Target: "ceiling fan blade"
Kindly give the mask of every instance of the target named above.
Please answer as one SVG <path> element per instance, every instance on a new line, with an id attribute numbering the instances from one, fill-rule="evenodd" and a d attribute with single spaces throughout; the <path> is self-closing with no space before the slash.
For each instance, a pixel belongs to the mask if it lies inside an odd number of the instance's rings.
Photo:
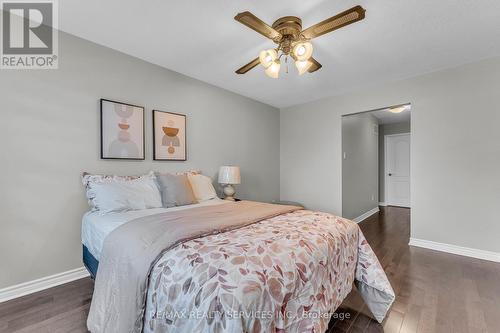
<path id="1" fill-rule="evenodd" d="M 312 65 L 309 67 L 308 72 L 311 73 L 312 73 L 322 68 L 322 65 L 317 61 L 313 58 L 312 57 L 308 60 L 312 62 Z"/>
<path id="2" fill-rule="evenodd" d="M 247 11 L 235 15 L 234 19 L 237 21 L 252 29 L 266 37 L 276 41 L 278 41 L 283 37 L 280 33 L 267 24 L 251 13 Z"/>
<path id="3" fill-rule="evenodd" d="M 258 65 L 259 65 L 260 62 L 258 56 L 257 58 L 253 60 L 247 64 L 243 66 L 237 70 L 236 71 L 237 74 L 244 74 Z"/>
<path id="4" fill-rule="evenodd" d="M 365 18 L 365 9 L 358 5 L 339 14 L 327 19 L 304 30 L 303 30 L 301 34 L 304 38 L 309 39 L 315 38 L 343 27 L 361 20 Z"/>

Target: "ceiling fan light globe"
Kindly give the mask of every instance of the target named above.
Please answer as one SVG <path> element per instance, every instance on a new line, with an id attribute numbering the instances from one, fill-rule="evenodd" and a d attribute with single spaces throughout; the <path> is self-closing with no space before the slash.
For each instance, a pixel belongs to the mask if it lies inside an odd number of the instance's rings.
<path id="1" fill-rule="evenodd" d="M 259 56 L 259 60 L 262 66 L 267 69 L 268 68 L 270 67 L 277 58 L 277 54 L 276 50 L 272 49 L 268 49 L 270 50 L 264 50 L 260 52 Z"/>
<path id="2" fill-rule="evenodd" d="M 312 55 L 313 51 L 313 47 L 311 43 L 309 42 L 302 42 L 296 44 L 293 49 L 293 54 L 298 61 L 304 61 L 309 59 Z"/>
<path id="3" fill-rule="evenodd" d="M 272 78 L 276 78 L 275 79 L 279 78 L 280 65 L 280 61 L 279 60 L 275 60 L 265 71 L 266 75 L 267 75 Z"/>
<path id="4" fill-rule="evenodd" d="M 299 75 L 301 75 L 307 72 L 310 67 L 312 66 L 312 62 L 308 60 L 304 60 L 306 61 L 295 61 L 295 65 L 299 73 Z"/>

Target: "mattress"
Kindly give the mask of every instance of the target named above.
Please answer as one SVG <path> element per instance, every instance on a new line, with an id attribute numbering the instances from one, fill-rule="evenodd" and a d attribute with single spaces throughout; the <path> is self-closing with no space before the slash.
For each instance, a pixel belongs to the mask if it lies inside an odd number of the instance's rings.
<path id="1" fill-rule="evenodd" d="M 138 218 L 170 211 L 184 210 L 202 206 L 218 205 L 227 203 L 229 202 L 218 198 L 214 198 L 200 203 L 190 205 L 168 208 L 160 208 L 141 210 L 103 214 L 97 211 L 88 212 L 83 216 L 82 223 L 82 243 L 97 261 L 99 261 L 105 238 L 114 230 L 120 226 L 128 222 Z"/>

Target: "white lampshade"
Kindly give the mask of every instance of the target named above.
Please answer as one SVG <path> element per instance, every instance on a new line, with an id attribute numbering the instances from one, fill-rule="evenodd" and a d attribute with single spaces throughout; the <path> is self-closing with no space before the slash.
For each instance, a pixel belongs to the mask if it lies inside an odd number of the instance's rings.
<path id="1" fill-rule="evenodd" d="M 240 184 L 241 182 L 240 170 L 239 167 L 235 166 L 221 166 L 219 172 L 218 178 L 218 182 L 221 184 Z"/>

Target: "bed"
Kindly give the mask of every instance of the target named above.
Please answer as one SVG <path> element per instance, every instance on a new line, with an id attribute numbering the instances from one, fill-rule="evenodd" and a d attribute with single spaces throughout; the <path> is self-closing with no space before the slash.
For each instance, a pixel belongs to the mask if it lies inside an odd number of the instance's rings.
<path id="1" fill-rule="evenodd" d="M 350 292 L 354 282 L 376 319 L 381 322 L 394 300 L 394 293 L 381 266 L 357 225 L 350 221 L 330 214 L 306 210 L 297 207 L 240 201 L 236 203 L 214 199 L 198 204 L 172 208 L 160 208 L 109 214 L 88 213 L 83 217 L 82 232 L 85 265 L 96 279 L 94 294 L 88 320 L 88 329 L 93 332 L 324 332 L 334 312 Z"/>
<path id="2" fill-rule="evenodd" d="M 102 214 L 98 211 L 90 211 L 84 214 L 82 221 L 82 228 L 83 262 L 93 279 L 95 279 L 104 242 L 107 235 L 120 226 L 135 219 L 143 217 L 171 211 L 180 211 L 200 207 L 224 204 L 228 202 L 218 198 L 214 198 L 203 202 L 187 206 L 183 206 L 167 208 L 160 208 L 140 210 L 130 211 L 108 214 Z"/>

